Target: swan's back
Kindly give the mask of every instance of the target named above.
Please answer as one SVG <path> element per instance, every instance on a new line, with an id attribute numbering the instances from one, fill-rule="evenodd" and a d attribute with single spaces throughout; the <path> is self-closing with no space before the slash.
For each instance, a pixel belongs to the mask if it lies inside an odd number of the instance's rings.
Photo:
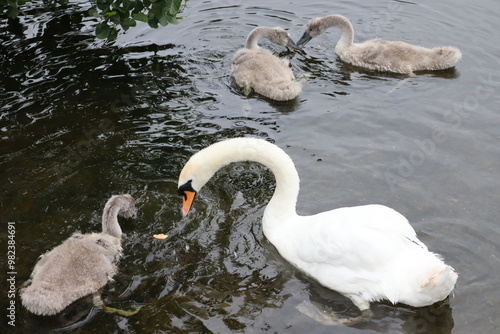
<path id="1" fill-rule="evenodd" d="M 311 276 L 315 278 L 323 285 L 339 292 L 354 300 L 374 301 L 386 299 L 394 303 L 400 302 L 416 307 L 430 305 L 447 297 L 455 285 L 457 276 L 453 269 L 445 264 L 440 257 L 430 251 L 417 237 L 414 230 L 405 217 L 394 210 L 380 205 L 366 205 L 357 207 L 336 209 L 312 216 L 300 217 L 299 222 L 296 226 L 290 226 L 289 231 L 302 231 L 281 236 L 281 241 L 271 235 L 270 240 L 285 258 Z"/>
<path id="2" fill-rule="evenodd" d="M 335 51 L 341 59 L 354 65 L 380 71 L 388 71 L 398 73 L 411 73 L 415 71 L 430 70 L 440 70 L 454 67 L 461 57 L 461 52 L 456 48 L 447 46 L 430 49 L 398 41 L 387 41 L 376 39 L 346 47 L 342 47 L 342 45 L 337 45 Z"/>
<path id="3" fill-rule="evenodd" d="M 32 313 L 43 315 L 53 315 L 61 311 L 75 300 L 97 291 L 105 285 L 117 272 L 116 264 L 121 255 L 120 239 L 109 235 L 93 233 L 84 235 L 80 234 L 75 234 L 63 243 L 41 257 L 34 269 L 31 277 L 32 283 L 21 292 L 21 299 L 24 306 Z"/>
<path id="4" fill-rule="evenodd" d="M 302 90 L 300 83 L 295 81 L 295 77 L 291 69 L 287 60 L 274 56 L 270 51 L 260 48 L 257 44 L 258 40 L 262 38 L 267 38 L 272 42 L 279 45 L 285 46 L 294 44 L 289 35 L 283 28 L 258 27 L 251 32 L 247 38 L 246 47 L 237 51 L 233 57 L 231 67 L 231 75 L 239 87 L 243 88 L 245 94 L 248 95 L 252 89 L 259 94 L 274 100 L 281 101 L 293 100 Z"/>
<path id="5" fill-rule="evenodd" d="M 291 69 L 287 60 L 276 57 L 270 51 L 263 49 L 240 49 L 235 53 L 232 63 L 231 74 L 239 87 L 250 87 L 257 93 L 274 100 L 281 101 L 291 100 L 297 96 L 301 91 L 301 83 L 294 81 L 295 77 Z"/>

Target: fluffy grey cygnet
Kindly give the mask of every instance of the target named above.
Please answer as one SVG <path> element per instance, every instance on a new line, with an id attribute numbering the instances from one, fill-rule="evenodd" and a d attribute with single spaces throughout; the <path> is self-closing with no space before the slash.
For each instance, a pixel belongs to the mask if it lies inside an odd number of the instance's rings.
<path id="1" fill-rule="evenodd" d="M 297 43 L 298 46 L 303 46 L 313 38 L 318 36 L 325 32 L 329 27 L 336 27 L 340 29 L 342 33 L 340 39 L 336 45 L 335 52 L 342 60 L 353 65 L 373 70 L 407 74 L 413 74 L 414 71 L 433 70 L 441 70 L 454 67 L 461 58 L 462 54 L 457 48 L 449 46 L 437 47 L 431 49 L 413 45 L 399 41 L 388 41 L 377 39 L 369 40 L 362 43 L 353 43 L 354 35 L 353 27 L 349 20 L 343 16 L 339 15 L 329 15 L 329 16 L 314 18 L 309 21 L 304 33 Z"/>
<path id="2" fill-rule="evenodd" d="M 112 196 L 106 203 L 102 217 L 102 233 L 94 233 L 84 234 L 76 233 L 55 248 L 40 257 L 31 275 L 31 284 L 20 290 L 21 301 L 25 308 L 36 315 L 53 315 L 59 313 L 76 300 L 90 294 L 96 294 L 117 272 L 117 263 L 122 254 L 121 239 L 122 231 L 118 222 L 117 216 L 130 217 L 135 214 L 135 200 L 130 194 Z"/>
<path id="3" fill-rule="evenodd" d="M 285 59 L 274 56 L 270 51 L 259 47 L 257 42 L 261 39 L 265 38 L 274 43 L 288 48 L 297 51 L 296 46 L 287 31 L 280 27 L 259 27 L 251 31 L 247 38 L 245 48 L 239 49 L 233 56 L 231 68 L 231 75 L 235 80 L 236 84 L 243 89 L 244 94 L 247 95 L 253 90 L 257 93 L 276 101 L 285 101 L 294 99 L 302 90 L 301 84 L 295 80 L 295 76 L 289 66 L 289 61 Z"/>

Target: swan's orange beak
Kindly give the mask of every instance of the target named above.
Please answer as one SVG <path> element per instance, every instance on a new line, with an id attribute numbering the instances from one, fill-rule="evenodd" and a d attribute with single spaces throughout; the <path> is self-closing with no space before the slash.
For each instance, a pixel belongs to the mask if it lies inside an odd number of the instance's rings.
<path id="1" fill-rule="evenodd" d="M 187 190 L 183 192 L 183 200 L 182 211 L 182 215 L 185 216 L 187 215 L 193 203 L 196 193 L 197 192 L 191 191 L 187 191 Z"/>

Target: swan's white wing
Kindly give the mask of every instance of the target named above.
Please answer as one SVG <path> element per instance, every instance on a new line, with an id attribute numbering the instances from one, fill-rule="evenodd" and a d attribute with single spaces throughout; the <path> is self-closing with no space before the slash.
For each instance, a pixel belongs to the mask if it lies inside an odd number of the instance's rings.
<path id="1" fill-rule="evenodd" d="M 301 261 L 320 264 L 327 264 L 333 267 L 341 267 L 358 268 L 362 270 L 370 270 L 377 269 L 398 252 L 407 247 L 417 247 L 426 249 L 425 245 L 417 238 L 415 232 L 404 216 L 392 209 L 379 205 L 369 205 L 349 208 L 342 208 L 318 214 L 313 216 L 305 217 L 303 231 L 298 237 L 297 243 L 301 245 L 297 250 L 297 256 Z"/>
<path id="2" fill-rule="evenodd" d="M 405 255 L 427 249 L 425 245 L 417 239 L 415 232 L 404 216 L 389 208 L 379 205 L 368 205 L 358 207 L 338 209 L 306 217 L 300 217 L 294 227 L 297 231 L 292 235 L 290 244 L 280 249 L 286 249 L 282 255 L 299 268 L 319 281 L 323 285 L 340 292 L 351 298 L 357 296 L 363 300 L 376 300 L 387 298 L 396 302 L 398 289 L 390 289 L 394 282 L 398 280 L 398 272 L 402 271 L 400 261 Z"/>

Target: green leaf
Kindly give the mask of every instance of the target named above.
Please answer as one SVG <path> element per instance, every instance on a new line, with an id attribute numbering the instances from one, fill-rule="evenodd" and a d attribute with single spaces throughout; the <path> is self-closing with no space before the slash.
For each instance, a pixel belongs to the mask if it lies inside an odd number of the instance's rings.
<path id="1" fill-rule="evenodd" d="M 120 15 L 114 15 L 109 18 L 109 21 L 117 25 L 117 24 L 121 24 L 122 19 Z"/>
<path id="2" fill-rule="evenodd" d="M 18 7 L 16 6 L 9 6 L 7 11 L 7 15 L 10 19 L 14 19 L 18 17 L 20 11 Z"/>
<path id="3" fill-rule="evenodd" d="M 176 17 L 177 16 L 172 16 L 168 17 L 168 22 L 171 24 L 177 24 L 179 23 Z"/>
<path id="4" fill-rule="evenodd" d="M 130 1 L 125 1 L 125 3 L 124 1 L 120 7 L 124 11 L 128 11 L 131 7 L 135 4 Z"/>
<path id="5" fill-rule="evenodd" d="M 116 39 L 118 34 L 118 32 L 116 28 L 112 27 L 111 29 L 110 27 L 110 33 L 108 37 L 108 41 L 111 41 Z"/>
<path id="6" fill-rule="evenodd" d="M 152 3 L 152 4 L 150 12 L 154 15 L 154 17 L 159 20 L 162 17 L 163 13 L 163 3 L 161 2 L 156 2 Z"/>
<path id="7" fill-rule="evenodd" d="M 138 13 L 142 12 L 145 7 L 143 3 L 141 2 L 137 2 L 133 8 L 132 9 L 132 13 Z"/>
<path id="8" fill-rule="evenodd" d="M 105 23 L 100 23 L 96 25 L 96 36 L 101 39 L 107 39 L 110 35 L 111 31 L 111 27 L 109 26 Z"/>
<path id="9" fill-rule="evenodd" d="M 108 9 L 109 9 L 109 5 L 106 3 L 99 3 L 99 1 L 96 5 L 96 6 L 99 10 L 104 11 Z"/>
<path id="10" fill-rule="evenodd" d="M 100 16 L 95 8 L 90 8 L 88 12 L 90 16 L 94 17 L 99 18 Z"/>
<path id="11" fill-rule="evenodd" d="M 158 28 L 158 20 L 154 17 L 152 17 L 148 19 L 148 23 L 150 27 L 155 29 Z"/>
<path id="12" fill-rule="evenodd" d="M 113 7 L 113 9 L 114 9 L 122 14 L 126 14 L 128 17 L 128 9 L 127 9 L 124 7 Z"/>
<path id="13" fill-rule="evenodd" d="M 121 24 L 123 28 L 127 27 L 127 28 L 136 26 L 136 21 L 132 18 L 127 18 L 123 20 L 122 20 Z"/>
<path id="14" fill-rule="evenodd" d="M 182 2 L 182 0 L 165 0 L 165 4 L 169 14 L 174 16 L 179 12 Z"/>
<path id="15" fill-rule="evenodd" d="M 148 22 L 148 16 L 146 14 L 142 13 L 136 13 L 132 15 L 133 19 L 137 20 L 138 21 L 144 22 Z"/>
<path id="16" fill-rule="evenodd" d="M 158 18 L 158 21 L 160 25 L 164 26 L 168 25 L 169 21 L 169 18 L 167 14 L 166 14 L 162 15 L 162 16 Z"/>

